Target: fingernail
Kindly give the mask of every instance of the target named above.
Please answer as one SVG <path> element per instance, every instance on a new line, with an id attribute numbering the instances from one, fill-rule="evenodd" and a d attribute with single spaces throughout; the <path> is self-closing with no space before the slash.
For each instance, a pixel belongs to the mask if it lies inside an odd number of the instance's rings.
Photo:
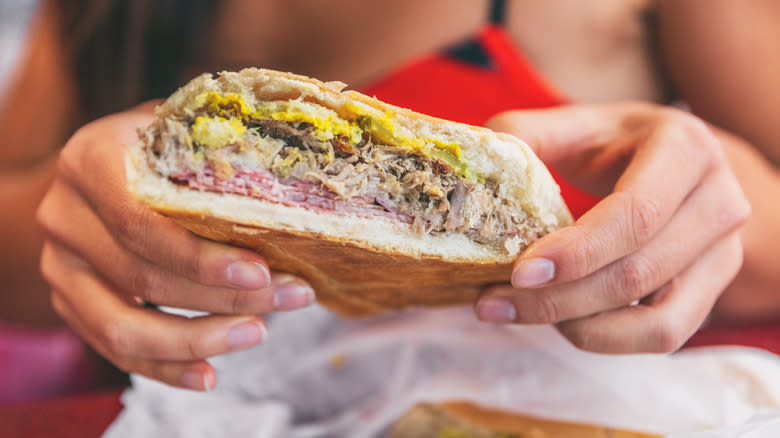
<path id="1" fill-rule="evenodd" d="M 248 348 L 258 344 L 266 337 L 266 329 L 264 325 L 258 322 L 246 322 L 238 325 L 230 329 L 227 335 L 227 340 L 230 347 L 235 350 Z"/>
<path id="2" fill-rule="evenodd" d="M 204 374 L 203 377 L 203 387 L 206 392 L 209 392 L 214 389 L 214 384 L 213 379 L 211 379 L 209 374 Z"/>
<path id="3" fill-rule="evenodd" d="M 517 314 L 514 306 L 507 298 L 491 297 L 480 301 L 477 306 L 476 312 L 479 319 L 486 322 L 499 323 L 510 323 L 515 321 Z"/>
<path id="4" fill-rule="evenodd" d="M 308 286 L 293 282 L 285 282 L 276 286 L 274 293 L 274 306 L 276 310 L 284 311 L 297 309 L 309 306 L 314 300 L 314 291 Z"/>
<path id="5" fill-rule="evenodd" d="M 270 286 L 270 274 L 268 269 L 263 265 L 256 262 L 239 261 L 233 263 L 228 266 L 226 272 L 227 280 L 233 285 L 241 288 L 252 289 L 261 289 Z"/>
<path id="6" fill-rule="evenodd" d="M 513 286 L 517 288 L 524 288 L 537 286 L 552 280 L 555 274 L 555 265 L 551 260 L 543 258 L 533 258 L 528 260 L 524 260 L 518 263 L 513 272 L 512 279 Z"/>
<path id="7" fill-rule="evenodd" d="M 182 374 L 181 379 L 182 385 L 188 388 L 196 390 L 204 390 L 208 391 L 209 389 L 207 382 L 207 376 L 195 371 L 187 371 Z"/>

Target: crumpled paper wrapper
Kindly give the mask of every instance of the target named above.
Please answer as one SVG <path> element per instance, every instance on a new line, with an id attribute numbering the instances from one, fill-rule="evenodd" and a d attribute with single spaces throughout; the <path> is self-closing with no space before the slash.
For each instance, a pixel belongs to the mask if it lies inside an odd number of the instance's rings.
<path id="1" fill-rule="evenodd" d="M 321 437 L 358 438 L 382 437 L 394 420 L 420 401 L 470 400 L 486 406 L 551 419 L 588 423 L 667 435 L 673 438 L 780 437 L 780 358 L 764 351 L 738 347 L 697 348 L 672 355 L 603 356 L 576 350 L 550 326 L 496 326 L 477 322 L 471 309 L 417 311 L 359 321 L 343 321 L 318 306 L 304 310 L 272 316 L 269 321 L 269 336 L 264 344 L 250 350 L 212 359 L 218 374 L 217 389 L 205 394 L 172 388 L 138 376 L 132 378 L 133 387 L 123 394 L 124 410 L 104 436 L 108 438 L 151 436 L 202 438 L 233 436 L 264 438 L 298 438 Z"/>

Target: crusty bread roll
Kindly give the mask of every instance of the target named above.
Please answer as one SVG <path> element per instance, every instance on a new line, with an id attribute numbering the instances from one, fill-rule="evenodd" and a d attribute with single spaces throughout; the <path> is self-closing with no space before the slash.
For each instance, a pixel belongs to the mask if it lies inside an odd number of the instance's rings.
<path id="1" fill-rule="evenodd" d="M 484 407 L 467 401 L 451 401 L 440 403 L 421 403 L 411 408 L 394 424 L 387 438 L 547 438 L 661 438 L 661 435 L 623 430 L 602 426 L 543 419 Z"/>
<path id="2" fill-rule="evenodd" d="M 140 142 L 130 148 L 127 164 L 128 187 L 137 198 L 200 236 L 260 251 L 274 270 L 290 272 L 310 281 L 320 303 L 347 316 L 360 316 L 413 306 L 457 305 L 471 302 L 485 284 L 509 281 L 512 262 L 519 252 L 539 236 L 571 223 L 570 215 L 549 172 L 526 144 L 510 135 L 430 117 L 372 99 L 354 91 L 341 91 L 346 85 L 335 82 L 326 83 L 294 74 L 251 68 L 236 72 L 225 72 L 214 78 L 208 73 L 194 79 L 157 108 L 157 124 L 139 131 Z M 407 173 L 395 175 L 381 160 L 387 160 L 387 166 L 418 166 L 421 182 L 410 182 Z M 373 169 L 375 179 L 352 184 L 360 196 L 341 193 L 347 183 L 363 178 L 355 169 Z M 479 193 L 490 193 L 483 198 L 502 211 L 502 223 L 472 199 Z M 341 176 L 325 172 L 335 166 L 348 167 L 352 180 L 337 181 Z M 393 184 L 395 201 L 374 194 Z M 452 200 L 459 186 L 464 206 L 455 207 Z M 279 199 L 278 188 L 285 190 L 297 183 L 301 186 Z M 416 184 L 411 195 L 398 187 Z M 324 160 L 323 169 L 305 167 Z M 281 147 L 273 157 L 266 150 Z"/>

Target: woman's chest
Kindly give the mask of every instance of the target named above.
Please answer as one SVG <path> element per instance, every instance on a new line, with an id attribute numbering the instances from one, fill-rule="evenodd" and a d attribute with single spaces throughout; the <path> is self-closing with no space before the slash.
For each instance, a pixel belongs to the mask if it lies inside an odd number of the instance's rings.
<path id="1" fill-rule="evenodd" d="M 656 48 L 655 27 L 652 0 L 592 0 L 585 2 L 578 0 L 508 0 L 506 26 L 509 33 L 526 58 L 555 86 L 565 95 L 575 100 L 587 102 L 600 102 L 631 99 L 663 101 L 666 93 Z"/>
<path id="2" fill-rule="evenodd" d="M 326 80 L 341 80 L 357 87 L 372 83 L 421 58 L 444 50 L 475 35 L 487 24 L 492 2 L 485 0 L 466 0 L 455 2 L 447 0 L 400 0 L 393 2 L 342 0 L 331 2 L 307 2 L 292 0 L 281 2 L 234 2 L 241 9 L 226 8 L 215 36 L 216 57 L 220 65 L 259 65 L 311 75 Z M 505 0 L 504 26 L 514 42 L 519 56 L 525 58 L 564 95 L 574 100 L 591 102 L 627 99 L 662 100 L 664 93 L 652 47 L 652 26 L 648 26 L 652 0 Z"/>

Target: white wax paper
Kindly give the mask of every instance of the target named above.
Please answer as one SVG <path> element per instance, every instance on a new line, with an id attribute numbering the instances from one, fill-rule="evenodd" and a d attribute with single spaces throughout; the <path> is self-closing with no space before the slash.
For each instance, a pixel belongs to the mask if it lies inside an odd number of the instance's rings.
<path id="1" fill-rule="evenodd" d="M 381 437 L 392 422 L 417 402 L 456 399 L 466 399 L 501 409 L 553 419 L 575 421 L 664 434 L 674 438 L 780 437 L 780 359 L 771 353 L 740 347 L 699 348 L 672 355 L 603 356 L 576 350 L 550 326 L 496 326 L 478 322 L 470 309 L 408 312 L 360 321 L 344 321 L 317 306 L 305 310 L 275 315 L 269 320 L 269 337 L 264 344 L 250 350 L 212 359 L 219 376 L 216 390 L 205 394 L 172 388 L 138 376 L 132 377 L 133 387 L 123 395 L 125 410 L 105 434 L 106 438 L 149 436 L 200 438 L 234 436 L 264 438 L 296 438 L 319 437 L 360 438 Z"/>

